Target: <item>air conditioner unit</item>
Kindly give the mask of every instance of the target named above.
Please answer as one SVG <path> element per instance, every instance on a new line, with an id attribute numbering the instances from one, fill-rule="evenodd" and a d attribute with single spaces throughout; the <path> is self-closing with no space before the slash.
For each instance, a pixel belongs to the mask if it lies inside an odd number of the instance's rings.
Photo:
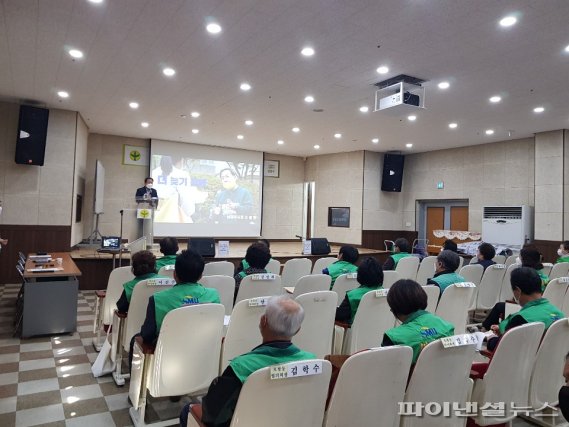
<path id="1" fill-rule="evenodd" d="M 483 207 L 482 232 L 482 240 L 491 244 L 521 247 L 526 243 L 533 240 L 533 212 L 531 207 L 526 205 L 520 206 L 491 206 Z"/>

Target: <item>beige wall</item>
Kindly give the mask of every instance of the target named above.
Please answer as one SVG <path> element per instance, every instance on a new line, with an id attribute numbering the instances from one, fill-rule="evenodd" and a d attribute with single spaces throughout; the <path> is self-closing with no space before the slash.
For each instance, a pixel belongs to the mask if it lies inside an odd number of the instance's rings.
<path id="1" fill-rule="evenodd" d="M 307 158 L 305 172 L 306 181 L 315 181 L 315 218 L 314 237 L 327 237 L 329 241 L 356 244 L 361 244 L 363 196 L 364 151 L 352 152 L 318 156 Z M 328 207 L 350 207 L 350 228 L 327 227 Z"/>

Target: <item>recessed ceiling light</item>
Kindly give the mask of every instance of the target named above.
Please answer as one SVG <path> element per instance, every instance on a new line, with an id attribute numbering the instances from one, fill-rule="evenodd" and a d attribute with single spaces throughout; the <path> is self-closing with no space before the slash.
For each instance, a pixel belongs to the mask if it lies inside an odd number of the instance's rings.
<path id="1" fill-rule="evenodd" d="M 196 111 L 192 112 L 190 113 L 192 114 L 190 114 L 192 118 L 196 118 L 200 117 L 200 113 Z"/>
<path id="2" fill-rule="evenodd" d="M 103 0 L 89 0 L 89 2 L 97 4 L 99 4 L 103 2 Z"/>
<path id="3" fill-rule="evenodd" d="M 456 123 L 449 123 L 448 127 L 452 129 L 456 129 L 458 126 L 458 124 Z"/>
<path id="4" fill-rule="evenodd" d="M 296 133 L 300 132 L 300 128 L 296 127 L 293 127 L 292 130 L 292 132 Z"/>
<path id="5" fill-rule="evenodd" d="M 309 95 L 304 98 L 304 100 L 305 102 L 310 103 L 314 102 L 314 100 L 315 100 L 313 96 Z"/>
<path id="6" fill-rule="evenodd" d="M 58 90 L 57 95 L 62 98 L 67 98 L 69 97 L 69 93 L 65 91 L 59 91 Z"/>
<path id="7" fill-rule="evenodd" d="M 369 107 L 367 106 L 361 106 L 359 109 L 359 111 L 363 113 L 367 113 L 369 111 Z"/>
<path id="8" fill-rule="evenodd" d="M 541 113 L 545 111 L 545 108 L 542 106 L 538 106 L 540 107 L 536 107 L 532 110 L 536 113 Z"/>
<path id="9" fill-rule="evenodd" d="M 494 130 L 492 129 L 487 129 L 485 132 L 486 135 L 492 135 L 494 134 Z"/>
<path id="10" fill-rule="evenodd" d="M 68 52 L 71 57 L 78 59 L 83 58 L 84 55 L 82 51 L 75 49 L 70 49 Z"/>
<path id="11" fill-rule="evenodd" d="M 379 138 L 374 138 L 370 141 L 373 141 L 371 142 L 375 144 L 379 143 Z"/>
<path id="12" fill-rule="evenodd" d="M 340 139 L 342 136 L 342 134 L 340 133 L 335 133 L 334 136 L 336 139 Z"/>
<path id="13" fill-rule="evenodd" d="M 308 46 L 306 46 L 301 50 L 301 54 L 304 56 L 309 57 L 314 55 L 315 51 L 312 47 Z"/>
<path id="14" fill-rule="evenodd" d="M 284 140 L 279 140 L 277 141 L 278 145 L 283 145 L 284 144 Z"/>
<path id="15" fill-rule="evenodd" d="M 415 121 L 417 118 L 417 116 L 415 115 L 410 115 L 406 118 L 410 121 Z"/>
<path id="16" fill-rule="evenodd" d="M 137 102 L 130 102 L 129 105 L 130 108 L 133 109 L 138 109 L 139 107 L 139 103 Z"/>
<path id="17" fill-rule="evenodd" d="M 318 145 L 314 145 L 314 149 L 318 150 L 319 148 L 320 150 L 320 146 Z"/>
<path id="18" fill-rule="evenodd" d="M 252 126 L 254 122 L 251 120 L 245 120 L 245 125 L 250 126 Z"/>
<path id="19" fill-rule="evenodd" d="M 569 53 L 569 45 L 567 45 L 564 50 L 565 52 Z"/>
<path id="20" fill-rule="evenodd" d="M 406 146 L 408 148 L 412 148 L 413 146 L 413 144 L 411 143 L 407 143 Z"/>
<path id="21" fill-rule="evenodd" d="M 493 96 L 488 100 L 492 103 L 498 103 L 500 102 L 502 98 L 501 97 L 496 95 L 497 96 Z"/>
<path id="22" fill-rule="evenodd" d="M 510 27 L 516 24 L 517 22 L 517 18 L 514 16 L 506 16 L 499 21 L 500 26 L 505 27 Z"/>
<path id="23" fill-rule="evenodd" d="M 199 133 L 199 129 L 193 129 L 191 130 L 193 134 L 198 134 Z"/>
<path id="24" fill-rule="evenodd" d="M 238 136 L 237 134 L 237 139 L 242 140 L 244 139 L 244 136 L 240 134 Z"/>
<path id="25" fill-rule="evenodd" d="M 176 72 L 173 68 L 167 67 L 162 70 L 164 75 L 170 77 L 174 76 L 176 73 Z"/>
<path id="26" fill-rule="evenodd" d="M 251 85 L 249 83 L 245 82 L 244 82 L 240 85 L 240 89 L 243 91 L 249 91 L 251 89 Z"/>
<path id="27" fill-rule="evenodd" d="M 376 71 L 379 74 L 387 74 L 389 72 L 389 68 L 386 66 L 381 66 L 377 68 Z"/>
<path id="28" fill-rule="evenodd" d="M 218 23 L 214 22 L 210 22 L 206 27 L 206 29 L 209 33 L 214 34 L 218 34 L 222 31 L 222 27 Z"/>
<path id="29" fill-rule="evenodd" d="M 438 83 L 438 87 L 441 89 L 448 89 L 450 87 L 450 83 L 446 81 L 445 81 Z"/>
<path id="30" fill-rule="evenodd" d="M 141 122 L 141 126 L 145 128 L 148 128 L 149 127 L 149 123 L 147 122 Z"/>

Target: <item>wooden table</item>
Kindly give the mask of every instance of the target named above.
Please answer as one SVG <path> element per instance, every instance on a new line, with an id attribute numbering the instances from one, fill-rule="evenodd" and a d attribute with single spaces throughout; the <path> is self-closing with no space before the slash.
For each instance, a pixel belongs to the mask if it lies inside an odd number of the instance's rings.
<path id="1" fill-rule="evenodd" d="M 25 265 L 23 289 L 23 301 L 22 338 L 40 335 L 71 333 L 76 330 L 77 318 L 77 302 L 79 282 L 77 277 L 81 276 L 81 272 L 76 266 L 69 253 L 50 253 L 52 260 L 46 264 L 37 264 L 30 257 L 38 254 L 29 254 Z M 63 259 L 60 266 L 56 261 L 57 257 Z M 44 271 L 30 271 L 42 267 Z M 56 271 L 49 271 L 55 267 Z"/>

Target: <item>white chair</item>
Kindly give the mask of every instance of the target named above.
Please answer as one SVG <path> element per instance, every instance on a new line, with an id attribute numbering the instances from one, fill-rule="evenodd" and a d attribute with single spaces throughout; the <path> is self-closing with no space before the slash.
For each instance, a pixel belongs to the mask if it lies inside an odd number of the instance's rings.
<path id="1" fill-rule="evenodd" d="M 255 274 L 244 277 L 241 281 L 235 303 L 236 304 L 240 301 L 247 299 L 263 296 L 268 296 L 277 295 L 282 293 L 282 287 L 281 276 L 272 274 Z"/>
<path id="2" fill-rule="evenodd" d="M 331 281 L 331 277 L 329 275 L 321 274 L 311 274 L 313 275 L 305 276 L 301 277 L 297 282 L 294 287 L 294 291 L 292 297 L 294 299 L 303 294 L 313 292 L 322 291 L 326 291 L 330 290 Z"/>
<path id="3" fill-rule="evenodd" d="M 470 259 L 469 264 L 470 265 L 478 263 L 478 259 L 476 255 L 475 255 Z"/>
<path id="4" fill-rule="evenodd" d="M 98 352 L 103 344 L 101 340 L 102 329 L 107 329 L 113 320 L 113 314 L 116 309 L 116 303 L 119 299 L 123 290 L 123 284 L 131 280 L 135 277 L 130 266 L 116 268 L 110 272 L 106 290 L 102 291 L 95 291 L 97 296 L 95 308 L 95 317 L 93 327 L 93 331 L 96 335 L 93 339 L 93 345 Z"/>
<path id="5" fill-rule="evenodd" d="M 306 258 L 295 258 L 287 261 L 284 265 L 282 272 L 282 282 L 284 286 L 294 286 L 300 277 L 306 276 L 311 274 L 312 267 L 312 263 L 310 259 Z"/>
<path id="6" fill-rule="evenodd" d="M 375 348 L 352 355 L 342 366 L 329 403 L 324 427 L 344 427 L 399 426 L 400 417 L 397 410 L 399 403 L 403 401 L 412 358 L 412 349 L 403 345 L 383 348 Z M 377 385 L 387 385 L 382 387 Z"/>
<path id="7" fill-rule="evenodd" d="M 464 258 L 461 256 L 459 256 L 459 265 L 457 269 L 458 270 L 460 270 L 464 265 Z"/>
<path id="8" fill-rule="evenodd" d="M 420 264 L 418 270 L 416 278 L 417 283 L 418 283 L 422 286 L 426 285 L 428 279 L 433 277 L 434 275 L 436 259 L 436 256 L 428 256 L 423 259 Z"/>
<path id="9" fill-rule="evenodd" d="M 419 258 L 415 256 L 407 256 L 407 257 L 400 259 L 395 269 L 401 279 L 407 279 L 416 280 L 418 270 L 419 266 Z"/>
<path id="10" fill-rule="evenodd" d="M 167 277 L 174 278 L 175 265 L 173 264 L 161 267 L 158 273 L 161 276 Z"/>
<path id="11" fill-rule="evenodd" d="M 569 289 L 568 291 L 565 295 L 565 297 L 563 303 L 562 310 L 566 316 L 569 316 Z"/>
<path id="12" fill-rule="evenodd" d="M 505 263 L 506 267 L 508 267 L 511 265 L 516 264 L 517 259 L 519 255 L 514 254 L 507 257 Z"/>
<path id="13" fill-rule="evenodd" d="M 326 268 L 337 260 L 337 258 L 333 257 L 325 257 L 317 259 L 314 263 L 314 265 L 312 270 L 312 274 L 318 274 L 322 273 L 322 270 Z"/>
<path id="14" fill-rule="evenodd" d="M 506 260 L 506 256 L 502 255 L 495 255 L 493 259 L 492 260 L 497 264 L 504 264 Z"/>
<path id="15" fill-rule="evenodd" d="M 506 423 L 513 419 L 516 415 L 511 405 L 518 407 L 527 407 L 528 403 L 530 375 L 520 375 L 520 373 L 529 373 L 534 365 L 536 354 L 544 329 L 544 323 L 529 323 L 509 330 L 503 335 L 500 342 L 495 351 L 485 375 L 480 379 L 475 380 L 471 401 L 477 402 L 478 412 L 474 420 L 478 425 L 483 426 Z M 486 414 L 480 410 L 486 402 L 505 402 L 504 414 Z"/>
<path id="16" fill-rule="evenodd" d="M 566 294 L 569 288 L 569 277 L 562 277 L 560 278 L 554 279 L 549 282 L 543 294 L 543 297 L 548 299 L 551 303 L 561 310 L 563 309 L 563 305 Z"/>
<path id="17" fill-rule="evenodd" d="M 249 376 L 240 393 L 230 427 L 251 427 L 256 426 L 289 427 L 293 426 L 306 427 L 322 427 L 326 400 L 331 374 L 331 365 L 329 361 L 314 359 L 305 361 L 291 363 L 282 365 L 287 371 L 292 367 L 299 369 L 303 364 L 308 365 L 309 369 L 316 364 L 321 364 L 323 370 L 318 370 L 319 374 L 295 377 L 296 378 L 271 379 L 271 368 L 269 367 L 258 370 Z M 203 425 L 190 414 L 187 427 L 203 427 Z"/>
<path id="18" fill-rule="evenodd" d="M 334 291 L 325 290 L 309 293 L 305 293 L 297 297 L 296 301 L 303 307 L 305 316 L 300 331 L 293 337 L 292 342 L 301 349 L 315 354 L 317 358 L 322 358 L 332 352 L 332 346 L 334 331 L 334 325 L 337 303 L 337 295 Z"/>
<path id="19" fill-rule="evenodd" d="M 541 270 L 545 275 L 549 276 L 552 270 L 554 264 L 550 263 L 542 263 L 543 267 L 543 269 Z"/>
<path id="20" fill-rule="evenodd" d="M 459 275 L 463 277 L 466 281 L 471 282 L 478 286 L 481 282 L 482 277 L 484 272 L 482 265 L 476 264 L 470 264 L 462 267 L 459 271 Z"/>
<path id="21" fill-rule="evenodd" d="M 435 285 L 427 285 L 422 287 L 425 292 L 427 293 L 428 303 L 426 310 L 431 313 L 435 313 L 438 303 L 440 296 L 440 288 Z"/>
<path id="22" fill-rule="evenodd" d="M 454 325 L 456 335 L 465 333 L 468 317 L 468 310 L 475 292 L 476 286 L 473 282 L 466 282 L 459 284 L 454 284 L 446 288 L 441 297 L 436 309 L 435 314 Z"/>
<path id="23" fill-rule="evenodd" d="M 235 288 L 235 278 L 223 275 L 213 275 L 211 276 L 203 276 L 199 282 L 205 287 L 209 288 L 213 288 L 217 290 L 219 294 L 221 303 L 225 308 L 225 314 L 230 316 L 233 309 L 233 303 Z"/>
<path id="24" fill-rule="evenodd" d="M 562 263 L 558 263 L 553 265 L 552 269 L 549 275 L 550 280 L 557 278 L 569 276 L 569 264 L 568 262 L 564 262 Z"/>
<path id="25" fill-rule="evenodd" d="M 266 267 L 267 272 L 280 275 L 281 266 L 280 261 L 279 261 L 275 259 L 270 259 L 270 260 Z"/>
<path id="26" fill-rule="evenodd" d="M 495 264 L 486 268 L 482 277 L 480 284 L 477 288 L 478 289 L 475 308 L 487 310 L 493 308 L 498 301 L 501 289 L 503 277 L 506 271 L 505 264 Z"/>
<path id="27" fill-rule="evenodd" d="M 341 304 L 345 297 L 346 292 L 356 288 L 360 285 L 358 284 L 356 276 L 353 272 L 348 274 L 344 274 L 339 276 L 336 280 L 332 289 L 332 290 L 338 294 L 338 304 Z"/>
<path id="28" fill-rule="evenodd" d="M 421 351 L 408 385 L 404 401 L 409 403 L 420 402 L 426 405 L 438 404 L 442 407 L 449 402 L 455 402 L 460 407 L 464 408 L 469 400 L 472 388 L 472 381 L 469 377 L 471 366 L 475 356 L 475 344 L 468 344 L 445 348 L 440 339 L 430 343 Z M 451 409 L 449 417 L 439 414 L 435 416 L 428 416 L 424 410 L 422 418 L 414 415 L 401 417 L 401 427 L 453 427 L 464 426 L 467 421 L 466 417 L 461 418 L 456 416 Z"/>
<path id="29" fill-rule="evenodd" d="M 226 261 L 217 261 L 213 262 L 209 262 L 205 264 L 203 274 L 201 275 L 206 276 L 221 275 L 233 277 L 234 275 L 235 267 L 232 262 Z"/>
<path id="30" fill-rule="evenodd" d="M 165 316 L 154 352 L 142 348 L 136 342 L 133 351 L 132 376 L 129 389 L 129 396 L 133 406 L 128 411 L 135 426 L 145 426 L 145 416 L 147 400 L 147 393 L 154 397 L 204 394 L 211 382 L 218 374 L 221 338 L 223 329 L 224 309 L 221 304 L 197 304 L 172 310 Z M 154 424 L 158 426 L 178 424 L 178 416 L 176 418 Z M 199 325 L 199 327 L 188 327 L 188 325 Z"/>
<path id="31" fill-rule="evenodd" d="M 397 272 L 395 271 L 384 271 L 384 275 L 383 286 L 384 288 L 388 289 L 397 281 L 401 278 Z"/>
<path id="32" fill-rule="evenodd" d="M 502 281 L 500 293 L 499 297 L 499 301 L 513 300 L 513 294 L 510 281 L 511 277 L 511 272 L 520 266 L 516 264 L 511 264 L 507 268 Z"/>

